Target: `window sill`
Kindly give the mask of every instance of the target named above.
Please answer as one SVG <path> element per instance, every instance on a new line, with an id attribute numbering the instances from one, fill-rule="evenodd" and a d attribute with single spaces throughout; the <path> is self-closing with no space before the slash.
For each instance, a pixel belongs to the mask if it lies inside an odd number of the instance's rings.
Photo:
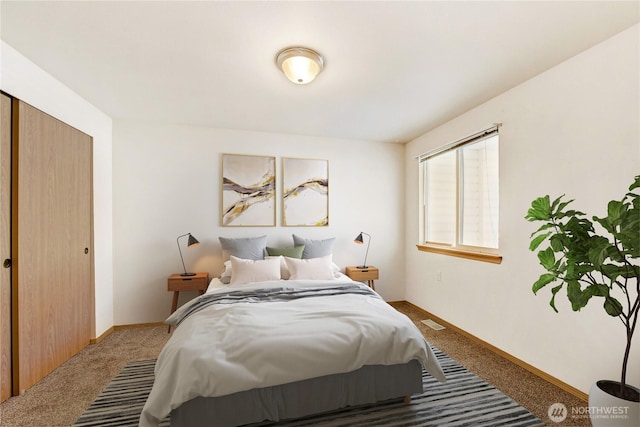
<path id="1" fill-rule="evenodd" d="M 446 247 L 431 245 L 416 245 L 418 250 L 421 251 L 434 253 L 468 259 L 496 264 L 500 264 L 502 260 L 502 256 L 501 255 L 467 251 Z"/>

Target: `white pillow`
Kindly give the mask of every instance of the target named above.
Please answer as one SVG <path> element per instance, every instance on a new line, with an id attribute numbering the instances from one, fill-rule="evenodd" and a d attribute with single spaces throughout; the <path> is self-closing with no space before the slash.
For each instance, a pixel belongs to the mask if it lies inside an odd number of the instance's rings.
<path id="1" fill-rule="evenodd" d="M 331 280 L 335 279 L 333 271 L 332 255 L 327 255 L 327 256 L 305 259 L 299 259 L 284 257 L 286 263 L 290 274 L 289 280 Z"/>
<path id="2" fill-rule="evenodd" d="M 276 258 L 279 260 L 280 264 L 280 271 L 281 279 L 285 280 L 289 279 L 290 275 L 290 273 L 288 267 L 284 258 L 285 257 L 281 255 L 275 256 L 271 256 L 267 255 L 264 259 L 269 259 Z"/>
<path id="3" fill-rule="evenodd" d="M 229 284 L 231 279 L 232 273 L 231 261 L 229 260 L 228 260 L 224 262 L 223 266 L 224 270 L 223 271 L 219 277 L 219 279 L 223 284 L 227 285 Z"/>
<path id="4" fill-rule="evenodd" d="M 236 286 L 255 282 L 275 280 L 280 280 L 280 260 L 276 258 L 261 260 L 251 260 L 238 258 L 234 256 L 230 256 L 231 266 L 231 277 L 230 286 Z"/>
<path id="5" fill-rule="evenodd" d="M 232 272 L 231 261 L 229 260 L 224 262 L 224 269 L 220 276 L 221 277 L 225 277 L 229 276 L 230 277 Z"/>
<path id="6" fill-rule="evenodd" d="M 341 270 L 339 266 L 333 262 L 332 263 L 332 271 L 334 275 L 336 278 L 340 276 L 341 272 Z"/>

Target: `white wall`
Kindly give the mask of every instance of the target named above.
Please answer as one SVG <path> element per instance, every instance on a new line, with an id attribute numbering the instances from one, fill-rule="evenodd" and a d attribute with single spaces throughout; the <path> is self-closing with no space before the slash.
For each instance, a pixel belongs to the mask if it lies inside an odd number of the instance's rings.
<path id="1" fill-rule="evenodd" d="M 352 243 L 360 230 L 373 235 L 367 263 L 380 267 L 380 280 L 376 282 L 376 289 L 388 300 L 403 300 L 404 220 L 404 147 L 399 145 L 288 135 L 120 121 L 114 121 L 114 239 L 115 325 L 162 321 L 168 316 L 172 296 L 167 290 L 166 277 L 182 271 L 176 240 L 177 236 L 190 232 L 200 240 L 200 246 L 183 250 L 187 268 L 192 271 L 205 271 L 216 277 L 222 270 L 221 252 L 218 237 L 247 237 L 267 234 L 269 246 L 292 246 L 292 232 L 309 238 L 336 237 L 333 260 L 341 266 L 362 264 L 366 248 Z M 281 158 L 286 157 L 329 159 L 329 227 L 281 227 L 281 183 L 277 183 L 277 227 L 220 227 L 221 153 L 231 153 L 276 156 L 276 178 L 281 179 Z M 195 294 L 181 293 L 180 304 Z"/>
<path id="2" fill-rule="evenodd" d="M 0 42 L 1 57 L 0 78 L 0 88 L 7 93 L 22 100 L 93 137 L 93 173 L 94 225 L 95 291 L 95 309 L 96 321 L 95 336 L 99 336 L 113 325 L 113 271 L 112 236 L 112 167 L 111 163 L 112 119 L 80 97 L 4 42 Z"/>
<path id="3" fill-rule="evenodd" d="M 557 299 L 558 315 L 549 307 L 550 291 L 545 289 L 534 296 L 530 287 L 543 271 L 534 253 L 528 251 L 529 236 L 538 226 L 523 219 L 533 198 L 547 194 L 556 197 L 564 193 L 575 200 L 573 207 L 592 215 L 605 216 L 608 200 L 622 198 L 634 176 L 640 173 L 639 46 L 639 25 L 598 45 L 422 136 L 408 144 L 405 157 L 407 197 L 406 228 L 406 299 L 586 393 L 597 379 L 619 379 L 625 342 L 624 329 L 620 321 L 605 314 L 601 300 L 595 300 L 579 313 L 573 313 L 562 292 Z M 500 252 L 504 258 L 501 266 L 416 251 L 418 240 L 418 171 L 415 156 L 479 130 L 495 122 L 503 123 L 500 133 Z M 636 333 L 629 364 L 628 382 L 640 387 L 640 333 Z M 442 282 L 435 281 L 437 272 L 442 272 Z"/>

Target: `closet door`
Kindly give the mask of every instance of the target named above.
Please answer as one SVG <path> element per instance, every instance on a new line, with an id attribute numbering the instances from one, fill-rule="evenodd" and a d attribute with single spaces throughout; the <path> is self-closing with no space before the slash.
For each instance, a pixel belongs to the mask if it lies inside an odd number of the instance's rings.
<path id="1" fill-rule="evenodd" d="M 90 343 L 91 334 L 92 298 L 92 232 L 91 227 L 92 139 L 87 135 L 21 101 L 14 101 L 14 166 L 13 201 L 13 261 L 14 323 L 13 352 L 14 394 L 20 394 Z"/>
<path id="2" fill-rule="evenodd" d="M 4 264 L 5 260 L 11 259 L 11 178 L 11 99 L 4 94 L 0 94 L 0 264 Z M 12 388 L 11 359 L 11 270 L 10 265 L 2 265 L 0 269 L 0 403 L 11 396 Z"/>

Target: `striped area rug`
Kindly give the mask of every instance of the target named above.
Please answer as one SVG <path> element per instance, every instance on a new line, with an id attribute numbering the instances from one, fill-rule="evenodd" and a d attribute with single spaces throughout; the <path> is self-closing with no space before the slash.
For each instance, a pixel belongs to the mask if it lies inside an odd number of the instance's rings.
<path id="1" fill-rule="evenodd" d="M 432 347 L 449 381 L 443 385 L 423 370 L 424 393 L 412 396 L 410 405 L 399 401 L 391 401 L 372 405 L 362 406 L 296 420 L 256 424 L 252 426 L 265 425 L 282 426 L 357 427 L 372 426 L 389 427 L 412 426 L 485 426 L 489 427 L 504 426 L 544 426 L 543 422 L 490 384 L 476 376 L 438 349 Z M 154 380 L 153 372 L 155 360 L 130 362 L 110 383 L 76 422 L 73 427 L 100 426 L 137 426 L 138 419 Z M 160 426 L 170 426 L 167 418 Z"/>

